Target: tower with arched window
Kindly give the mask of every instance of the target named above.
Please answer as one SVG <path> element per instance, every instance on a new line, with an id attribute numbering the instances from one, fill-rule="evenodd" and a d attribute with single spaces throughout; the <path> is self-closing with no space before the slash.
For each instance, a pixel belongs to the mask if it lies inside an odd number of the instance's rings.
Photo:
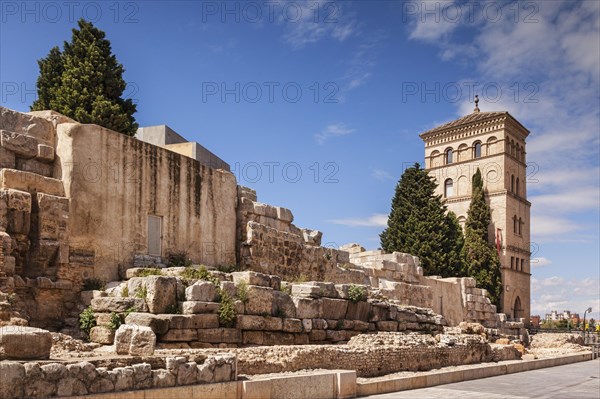
<path id="1" fill-rule="evenodd" d="M 487 202 L 490 206 L 492 222 L 489 229 L 490 242 L 495 243 L 501 261 L 503 289 L 500 312 L 506 313 L 512 319 L 524 318 L 528 323 L 530 314 L 530 204 L 527 199 L 526 174 L 526 149 L 525 141 L 529 133 L 526 128 L 507 112 L 481 112 L 477 105 L 473 113 L 420 134 L 425 144 L 425 165 L 428 171 L 437 180 L 437 193 L 443 197 L 449 210 L 456 214 L 460 223 L 464 226 L 471 197 L 471 180 L 478 167 L 483 176 Z"/>

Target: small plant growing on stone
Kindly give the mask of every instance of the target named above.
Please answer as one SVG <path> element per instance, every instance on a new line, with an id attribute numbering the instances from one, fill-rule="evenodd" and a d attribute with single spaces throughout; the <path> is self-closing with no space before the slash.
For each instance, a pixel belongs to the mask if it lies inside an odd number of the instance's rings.
<path id="1" fill-rule="evenodd" d="M 302 283 L 308 281 L 308 278 L 306 274 L 302 273 L 293 278 L 291 282 L 294 283 Z"/>
<path id="2" fill-rule="evenodd" d="M 348 290 L 348 299 L 354 303 L 357 303 L 361 301 L 365 301 L 367 298 L 367 292 L 365 288 L 360 286 L 352 285 L 351 285 Z"/>
<path id="3" fill-rule="evenodd" d="M 105 282 L 102 280 L 98 278 L 89 278 L 83 280 L 83 286 L 82 290 L 84 291 L 95 290 L 104 290 L 105 288 Z"/>
<path id="4" fill-rule="evenodd" d="M 204 265 L 202 265 L 197 269 L 193 267 L 188 267 L 181 273 L 181 277 L 185 280 L 203 280 L 211 282 L 219 287 L 220 285 L 220 280 L 216 277 L 211 274 Z"/>
<path id="5" fill-rule="evenodd" d="M 248 301 L 248 290 L 247 283 L 244 279 L 238 283 L 237 288 L 237 296 L 242 303 L 247 303 Z"/>
<path id="6" fill-rule="evenodd" d="M 132 306 L 132 307 L 127 308 L 123 314 L 123 320 L 125 320 L 127 316 L 131 313 L 136 311 L 135 307 Z"/>
<path id="7" fill-rule="evenodd" d="M 280 291 L 286 293 L 287 295 L 291 295 L 292 285 L 291 283 L 286 282 L 282 282 L 280 285 Z"/>
<path id="8" fill-rule="evenodd" d="M 109 323 L 108 325 L 111 330 L 115 331 L 120 327 L 124 320 L 121 315 L 115 312 L 111 312 L 110 317 Z"/>
<path id="9" fill-rule="evenodd" d="M 89 306 L 79 314 L 79 324 L 81 331 L 85 333 L 89 337 L 90 332 L 92 328 L 96 326 L 96 321 L 94 316 L 94 312 L 91 306 Z"/>
<path id="10" fill-rule="evenodd" d="M 236 316 L 234 304 L 232 299 L 226 291 L 222 290 L 220 294 L 220 303 L 218 316 L 220 325 L 224 327 L 233 327 L 236 320 Z"/>
<path id="11" fill-rule="evenodd" d="M 10 293 L 7 298 L 8 302 L 11 306 L 15 304 L 17 300 L 17 295 L 14 293 Z"/>
<path id="12" fill-rule="evenodd" d="M 334 328 L 336 330 L 341 330 L 343 327 L 343 320 L 338 320 Z"/>
<path id="13" fill-rule="evenodd" d="M 147 295 L 147 288 L 144 286 L 143 286 L 136 289 L 134 295 L 137 298 L 146 299 Z"/>
<path id="14" fill-rule="evenodd" d="M 180 314 L 182 313 L 180 309 L 177 304 L 171 304 L 165 309 L 165 313 L 168 314 Z"/>
<path id="15" fill-rule="evenodd" d="M 161 275 L 163 274 L 161 270 L 162 269 L 154 268 L 145 268 L 140 270 L 136 272 L 136 277 L 146 277 L 156 275 Z"/>
<path id="16" fill-rule="evenodd" d="M 126 286 L 122 289 L 121 293 L 121 297 L 129 297 L 129 291 L 128 286 Z"/>
<path id="17" fill-rule="evenodd" d="M 186 251 L 175 251 L 167 254 L 167 262 L 169 267 L 188 267 L 192 265 L 192 261 L 189 257 Z"/>
<path id="18" fill-rule="evenodd" d="M 218 270 L 225 273 L 230 273 L 238 271 L 240 271 L 241 267 L 236 264 L 229 264 L 227 265 L 220 265 L 216 267 L 217 269 Z"/>

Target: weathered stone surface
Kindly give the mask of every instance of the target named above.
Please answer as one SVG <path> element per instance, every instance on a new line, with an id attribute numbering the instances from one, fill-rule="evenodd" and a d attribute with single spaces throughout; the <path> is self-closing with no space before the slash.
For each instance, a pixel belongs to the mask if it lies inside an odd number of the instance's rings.
<path id="1" fill-rule="evenodd" d="M 169 318 L 159 317 L 155 315 L 146 313 L 141 313 L 133 312 L 126 316 L 125 323 L 131 325 L 150 327 L 154 333 L 159 335 L 165 333 L 169 328 Z"/>
<path id="2" fill-rule="evenodd" d="M 115 333 L 113 330 L 108 327 L 104 326 L 96 326 L 91 329 L 90 334 L 90 341 L 98 343 L 105 345 L 112 345 L 114 341 Z"/>
<path id="3" fill-rule="evenodd" d="M 33 359 L 49 359 L 50 351 L 52 344 L 52 337 L 49 331 L 37 328 L 20 326 L 7 326 L 5 327 L 0 327 L 0 359 L 30 360 Z"/>
<path id="4" fill-rule="evenodd" d="M 361 302 L 354 303 L 350 302 L 348 306 L 345 318 L 351 320 L 358 320 L 367 321 L 370 309 L 370 305 L 366 302 L 359 301 Z"/>
<path id="5" fill-rule="evenodd" d="M 186 301 L 214 302 L 217 298 L 218 293 L 217 288 L 213 283 L 205 281 L 198 281 L 185 289 Z"/>
<path id="6" fill-rule="evenodd" d="M 0 142 L 3 148 L 13 152 L 23 158 L 34 158 L 37 154 L 37 147 L 39 142 L 36 138 L 22 134 L 17 133 L 4 130 L 0 130 Z"/>
<path id="7" fill-rule="evenodd" d="M 180 308 L 182 313 L 186 315 L 192 314 L 196 314 L 217 313 L 219 308 L 219 303 L 211 302 L 189 301 L 185 301 L 180 303 Z"/>
<path id="8" fill-rule="evenodd" d="M 296 307 L 296 317 L 299 318 L 306 319 L 319 318 L 322 314 L 322 301 L 319 299 L 315 299 L 301 298 L 293 297 L 293 301 Z"/>
<path id="9" fill-rule="evenodd" d="M 293 318 L 284 318 L 283 321 L 282 330 L 285 332 L 295 333 L 299 333 L 303 331 L 303 325 L 302 320 Z"/>
<path id="10" fill-rule="evenodd" d="M 202 342 L 215 343 L 241 343 L 242 339 L 241 331 L 237 329 L 233 328 L 219 328 L 215 329 L 198 329 L 198 341 Z"/>
<path id="11" fill-rule="evenodd" d="M 120 367 L 112 370 L 112 372 L 115 376 L 115 380 L 114 387 L 115 391 L 121 391 L 130 390 L 135 387 L 134 372 L 133 368 L 129 367 Z"/>
<path id="12" fill-rule="evenodd" d="M 247 292 L 248 301 L 245 305 L 245 310 L 247 314 L 256 315 L 267 314 L 271 314 L 272 310 L 273 296 L 273 289 L 269 287 L 265 287 L 252 285 L 249 285 Z"/>
<path id="13" fill-rule="evenodd" d="M 116 332 L 114 346 L 115 344 L 115 351 L 119 354 L 126 354 L 142 356 L 148 356 L 153 354 L 156 344 L 156 336 L 150 327 L 138 326 L 134 326 L 122 324 Z"/>
<path id="14" fill-rule="evenodd" d="M 4 361 L 0 363 L 0 376 L 2 376 L 2 387 L 0 390 L 0 399 L 11 399 L 23 397 L 25 381 L 25 368 L 22 364 L 15 362 Z"/>
<path id="15" fill-rule="evenodd" d="M 314 246 L 320 246 L 321 244 L 322 235 L 323 233 L 317 230 L 304 229 L 300 229 L 302 230 L 303 238 L 306 244 Z"/>
<path id="16" fill-rule="evenodd" d="M 185 342 L 194 341 L 198 339 L 198 334 L 197 329 L 184 328 L 186 329 L 171 329 L 161 337 L 161 341 L 168 342 Z"/>
<path id="17" fill-rule="evenodd" d="M 2 147 L 0 147 L 0 168 L 4 168 L 15 169 L 16 164 L 16 160 L 15 155 L 13 152 L 6 149 Z"/>
<path id="18" fill-rule="evenodd" d="M 295 318 L 296 316 L 296 307 L 291 297 L 287 293 L 275 290 L 273 292 L 273 299 L 272 314 L 280 317 Z"/>
<path id="19" fill-rule="evenodd" d="M 155 314 L 167 313 L 172 309 L 176 308 L 177 302 L 177 281 L 175 277 L 163 276 L 150 276 L 145 278 L 145 283 L 147 292 L 146 301 L 149 311 Z"/>
<path id="20" fill-rule="evenodd" d="M 91 304 L 93 310 L 97 312 L 124 312 L 132 308 L 138 312 L 144 312 L 146 309 L 146 304 L 144 299 L 138 298 L 134 298 L 126 297 L 128 298 L 114 297 L 103 297 L 92 299 Z"/>
<path id="21" fill-rule="evenodd" d="M 55 154 L 54 149 L 53 147 L 43 144 L 38 144 L 37 149 L 37 156 L 36 158 L 44 162 L 50 162 L 54 161 Z"/>
<path id="22" fill-rule="evenodd" d="M 152 370 L 152 380 L 153 380 L 152 384 L 153 388 L 160 388 L 173 387 L 176 383 L 176 379 L 175 375 L 164 369 L 157 370 Z"/>
<path id="23" fill-rule="evenodd" d="M 240 315 L 237 319 L 237 327 L 242 330 L 263 330 L 280 331 L 282 328 L 282 319 L 275 317 L 268 317 L 248 315 Z"/>
<path id="24" fill-rule="evenodd" d="M 16 159 L 16 169 L 37 174 L 48 177 L 52 177 L 53 173 L 53 165 L 46 163 L 40 161 L 36 159 Z"/>
<path id="25" fill-rule="evenodd" d="M 219 326 L 219 319 L 217 314 L 196 314 L 189 317 L 189 328 L 199 329 L 203 329 L 218 328 Z"/>
<path id="26" fill-rule="evenodd" d="M 64 188 L 61 180 L 46 177 L 33 173 L 21 171 L 13 169 L 2 169 L 0 172 L 0 189 L 6 189 L 11 188 L 24 191 L 31 193 L 43 192 L 52 195 L 64 197 Z"/>
<path id="27" fill-rule="evenodd" d="M 68 375 L 68 371 L 65 365 L 58 363 L 52 363 L 46 364 L 41 366 L 41 370 L 45 379 L 49 381 L 57 381 L 64 378 Z"/>
<path id="28" fill-rule="evenodd" d="M 153 377 L 152 374 L 151 365 L 147 363 L 142 363 L 140 364 L 134 364 L 132 367 L 134 371 L 135 387 L 138 389 L 152 388 L 152 381 Z"/>
<path id="29" fill-rule="evenodd" d="M 260 286 L 265 287 L 271 287 L 271 281 L 270 276 L 252 271 L 243 271 L 241 272 L 235 272 L 231 273 L 233 281 L 236 285 L 243 281 L 248 285 Z"/>
<path id="30" fill-rule="evenodd" d="M 177 385 L 189 385 L 197 383 L 197 372 L 198 374 L 197 364 L 194 362 L 186 362 L 186 363 L 179 365 L 177 376 Z"/>
<path id="31" fill-rule="evenodd" d="M 348 301 L 346 300 L 339 299 L 323 298 L 322 300 L 323 318 L 328 319 L 345 319 L 346 313 L 348 306 Z"/>

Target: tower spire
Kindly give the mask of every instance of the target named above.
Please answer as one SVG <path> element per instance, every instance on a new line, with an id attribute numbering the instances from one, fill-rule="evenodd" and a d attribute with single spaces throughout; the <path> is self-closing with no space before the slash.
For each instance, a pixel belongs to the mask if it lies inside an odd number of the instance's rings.
<path id="1" fill-rule="evenodd" d="M 476 113 L 480 112 L 480 110 L 478 106 L 479 100 L 479 99 L 478 95 L 475 95 L 475 101 L 474 99 L 475 105 L 474 113 L 475 112 Z"/>

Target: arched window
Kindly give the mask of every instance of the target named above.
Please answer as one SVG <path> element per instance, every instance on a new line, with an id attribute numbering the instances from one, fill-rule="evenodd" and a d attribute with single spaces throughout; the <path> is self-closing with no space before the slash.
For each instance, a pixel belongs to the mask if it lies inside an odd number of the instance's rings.
<path id="1" fill-rule="evenodd" d="M 480 158 L 481 156 L 481 142 L 477 142 L 474 144 L 473 151 L 473 157 L 476 158 Z"/>
<path id="2" fill-rule="evenodd" d="M 515 258 L 512 256 L 511 257 L 511 269 L 514 269 Z"/>
<path id="3" fill-rule="evenodd" d="M 522 220 L 520 217 L 518 220 L 518 234 L 521 235 L 521 232 Z"/>
<path id="4" fill-rule="evenodd" d="M 515 145 L 514 140 L 511 140 L 510 149 L 510 155 L 514 156 L 515 154 Z"/>
<path id="5" fill-rule="evenodd" d="M 521 258 L 520 267 L 520 271 L 523 271 L 524 269 L 524 261 L 526 260 L 522 259 Z"/>
<path id="6" fill-rule="evenodd" d="M 519 195 L 519 184 L 520 186 L 519 178 L 516 178 L 516 194 Z"/>
<path id="7" fill-rule="evenodd" d="M 517 226 L 518 220 L 516 214 L 513 218 L 513 230 L 515 234 L 516 234 L 518 230 Z"/>
<path id="8" fill-rule="evenodd" d="M 514 175 L 511 175 L 511 192 L 514 192 L 515 190 L 515 180 Z"/>
<path id="9" fill-rule="evenodd" d="M 491 137 L 487 140 L 486 145 L 486 155 L 491 155 L 493 152 L 495 143 L 497 139 L 495 138 L 497 137 Z"/>
<path id="10" fill-rule="evenodd" d="M 514 307 L 514 311 L 513 316 L 514 314 L 514 319 L 517 320 L 521 318 L 523 318 L 524 314 L 519 296 L 517 296 L 515 300 Z"/>
<path id="11" fill-rule="evenodd" d="M 458 147 L 457 156 L 457 161 L 464 161 L 469 159 L 468 156 L 468 148 L 467 144 L 462 144 Z"/>
<path id="12" fill-rule="evenodd" d="M 440 152 L 436 150 L 435 150 L 430 154 L 429 163 L 429 167 L 433 167 L 440 166 L 440 161 L 438 158 L 438 157 L 440 154 Z"/>
<path id="13" fill-rule="evenodd" d="M 453 181 L 452 179 L 448 179 L 445 181 L 444 188 L 444 197 L 448 198 L 449 197 L 453 196 Z"/>
<path id="14" fill-rule="evenodd" d="M 450 164 L 453 163 L 453 152 L 452 148 L 450 148 L 445 151 L 445 158 L 446 164 Z"/>

